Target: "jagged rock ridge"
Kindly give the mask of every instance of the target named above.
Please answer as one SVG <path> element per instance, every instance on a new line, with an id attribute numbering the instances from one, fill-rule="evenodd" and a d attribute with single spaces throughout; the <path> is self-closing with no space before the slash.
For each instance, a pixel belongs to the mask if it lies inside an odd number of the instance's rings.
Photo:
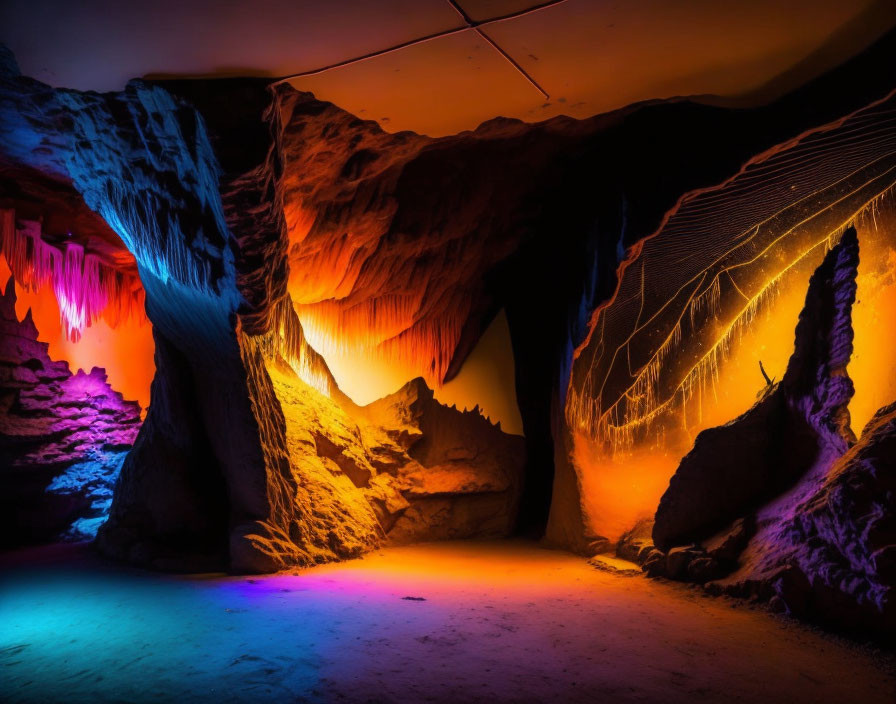
<path id="1" fill-rule="evenodd" d="M 135 440 L 141 423 L 139 403 L 125 400 L 109 386 L 104 370 L 94 367 L 88 374 L 81 370 L 73 375 L 67 362 L 51 360 L 28 311 L 21 322 L 16 318 L 14 281 L 11 277 L 0 297 L 0 497 L 1 543 L 10 545 L 54 539 L 64 532 L 76 540 L 92 537 L 108 511 L 113 486 L 125 455 Z"/>
<path id="2" fill-rule="evenodd" d="M 272 543 L 266 547 L 271 558 L 280 567 L 355 556 L 379 544 L 402 544 L 429 540 L 507 536 L 512 527 L 520 490 L 524 451 L 523 438 L 506 434 L 475 410 L 465 412 L 439 404 L 422 378 L 413 380 L 394 393 L 362 408 L 344 399 L 334 400 L 300 380 L 287 364 L 268 363 L 272 383 L 284 414 L 289 457 L 299 488 L 297 501 L 312 508 L 303 540 L 295 542 L 298 548 L 282 554 L 283 546 Z"/>
<path id="3" fill-rule="evenodd" d="M 859 245 L 855 230 L 850 226 L 813 275 L 796 330 L 794 351 L 782 381 L 768 388 L 754 407 L 728 424 L 702 432 L 681 463 L 658 507 L 652 532 L 654 546 L 641 535 L 624 540 L 618 550 L 642 563 L 649 574 L 705 583 L 710 590 L 771 601 L 776 608 L 852 631 L 892 633 L 896 627 L 896 605 L 894 601 L 896 538 L 896 410 L 892 405 L 879 410 L 857 441 L 849 425 L 848 404 L 854 389 L 846 370 L 852 351 L 851 309 L 855 298 Z"/>

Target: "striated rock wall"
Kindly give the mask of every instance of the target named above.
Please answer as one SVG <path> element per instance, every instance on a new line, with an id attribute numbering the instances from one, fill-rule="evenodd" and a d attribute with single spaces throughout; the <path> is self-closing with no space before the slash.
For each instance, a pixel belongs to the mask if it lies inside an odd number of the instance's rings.
<path id="1" fill-rule="evenodd" d="M 11 277 L 0 297 L 0 545 L 6 547 L 55 539 L 62 534 L 71 539 L 91 539 L 110 508 L 112 489 L 127 451 L 133 444 L 140 427 L 140 407 L 136 402 L 126 401 L 108 385 L 104 370 L 97 368 L 72 374 L 67 362 L 50 360 L 46 343 L 40 342 L 29 311 L 21 322 L 16 317 L 14 283 Z"/>
<path id="2" fill-rule="evenodd" d="M 856 232 L 850 226 L 813 275 L 796 330 L 794 351 L 782 381 L 766 390 L 764 398 L 737 420 L 699 434 L 691 452 L 683 459 L 658 507 L 652 531 L 654 545 L 627 539 L 619 550 L 637 558 L 650 574 L 704 583 L 709 590 L 770 601 L 775 608 L 851 631 L 891 635 L 896 627 L 893 593 L 896 582 L 893 558 L 896 550 L 896 411 L 892 405 L 879 410 L 857 441 L 849 425 L 848 404 L 854 390 L 846 370 L 852 351 L 851 309 L 855 298 L 859 248 Z"/>
<path id="3" fill-rule="evenodd" d="M 764 398 L 742 416 L 725 425 L 699 433 L 692 450 L 682 460 L 658 506 L 652 535 L 657 546 L 664 550 L 710 534 L 735 517 L 755 509 L 761 502 L 780 493 L 818 466 L 822 467 L 843 454 L 855 438 L 849 427 L 848 404 L 854 388 L 845 369 L 852 351 L 851 309 L 855 298 L 859 250 L 857 232 L 850 226 L 811 277 L 805 304 L 796 327 L 794 352 L 781 383 L 764 391 Z"/>

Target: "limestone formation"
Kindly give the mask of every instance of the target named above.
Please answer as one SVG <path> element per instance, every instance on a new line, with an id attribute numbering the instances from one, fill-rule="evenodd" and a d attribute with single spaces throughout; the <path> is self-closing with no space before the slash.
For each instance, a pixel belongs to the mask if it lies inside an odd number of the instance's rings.
<path id="1" fill-rule="evenodd" d="M 140 407 L 136 402 L 126 401 L 108 385 L 103 368 L 72 374 L 67 362 L 50 360 L 47 343 L 40 342 L 29 310 L 21 321 L 17 319 L 14 281 L 11 277 L 0 297 L 0 526 L 0 544 L 10 546 L 58 538 L 61 534 L 74 539 L 90 539 L 105 516 L 123 458 L 132 445 L 140 426 Z"/>
<path id="2" fill-rule="evenodd" d="M 657 510 L 652 539 L 666 554 L 656 551 L 643 562 L 649 574 L 703 583 L 712 591 L 763 599 L 783 610 L 846 630 L 879 633 L 892 632 L 896 623 L 892 594 L 896 579 L 892 558 L 896 551 L 896 487 L 894 480 L 896 433 L 894 406 L 881 408 L 856 441 L 849 424 L 848 404 L 854 389 L 846 370 L 852 351 L 851 310 L 855 296 L 859 249 L 855 230 L 849 227 L 813 275 L 795 334 L 795 350 L 782 381 L 766 390 L 762 399 L 739 419 L 699 434 L 692 451 L 683 459 Z"/>

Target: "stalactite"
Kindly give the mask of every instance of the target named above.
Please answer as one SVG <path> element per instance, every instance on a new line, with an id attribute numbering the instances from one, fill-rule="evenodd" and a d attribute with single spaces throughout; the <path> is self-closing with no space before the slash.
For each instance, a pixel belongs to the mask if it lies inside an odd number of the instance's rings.
<path id="1" fill-rule="evenodd" d="M 757 316 L 770 310 L 779 292 L 780 282 L 788 272 L 821 247 L 826 251 L 830 250 L 850 222 L 873 217 L 879 200 L 886 197 L 894 189 L 888 189 L 870 201 L 859 211 L 853 214 L 835 230 L 829 233 L 765 283 L 720 332 L 704 355 L 691 367 L 670 393 L 663 395 L 660 388 L 668 359 L 677 352 L 682 341 L 681 321 L 687 318 L 692 333 L 698 328 L 701 315 L 718 321 L 720 299 L 719 275 L 690 300 L 684 313 L 648 363 L 638 371 L 630 388 L 607 410 L 600 407 L 600 396 L 591 399 L 574 389 L 570 392 L 567 413 L 574 426 L 591 434 L 606 447 L 610 456 L 630 449 L 636 440 L 653 430 L 657 433 L 664 432 L 661 425 L 653 427 L 656 421 L 667 414 L 680 413 L 685 427 L 690 422 L 701 423 L 703 398 L 708 393 L 716 393 L 720 370 L 744 334 L 754 323 Z"/>
<path id="2" fill-rule="evenodd" d="M 341 355 L 354 352 L 403 366 L 424 376 L 430 385 L 441 385 L 456 348 L 470 311 L 469 300 L 450 307 L 436 307 L 426 299 L 426 287 L 420 289 L 402 296 L 390 295 L 361 300 L 357 303 L 330 300 L 315 304 L 296 305 L 298 314 L 308 340 L 313 347 L 326 357 L 331 354 Z"/>
<path id="3" fill-rule="evenodd" d="M 271 329 L 263 335 L 256 336 L 256 341 L 263 355 L 268 359 L 282 358 L 305 383 L 327 396 L 333 396 L 336 384 L 323 358 L 307 342 L 301 325 L 289 299 L 285 298 L 271 310 Z"/>
<path id="4" fill-rule="evenodd" d="M 57 300 L 64 329 L 69 339 L 76 341 L 86 327 L 102 317 L 113 326 L 131 315 L 143 315 L 143 289 L 137 277 L 108 264 L 101 256 L 85 250 L 84 246 L 76 242 L 61 242 L 58 246 L 45 241 L 40 223 L 33 221 L 16 222 L 15 213 L 12 209 L 2 209 L 0 213 L 0 251 L 6 259 L 16 281 L 27 290 L 38 290 L 45 286 L 52 287 Z"/>

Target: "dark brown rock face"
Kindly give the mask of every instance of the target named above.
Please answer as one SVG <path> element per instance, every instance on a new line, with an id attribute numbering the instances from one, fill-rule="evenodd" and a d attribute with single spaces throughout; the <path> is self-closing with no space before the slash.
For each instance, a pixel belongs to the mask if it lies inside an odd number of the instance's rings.
<path id="1" fill-rule="evenodd" d="M 38 342 L 38 333 L 29 312 L 21 322 L 16 317 L 14 284 L 11 278 L 0 298 L 0 523 L 0 540 L 4 546 L 54 539 L 67 530 L 72 538 L 89 538 L 104 516 L 123 457 L 134 441 L 140 426 L 140 407 L 136 402 L 126 401 L 107 384 L 105 371 L 94 367 L 90 373 L 71 373 L 67 362 L 54 362 L 48 356 L 46 343 Z"/>
<path id="2" fill-rule="evenodd" d="M 848 404 L 854 389 L 845 369 L 852 351 L 851 309 L 855 296 L 859 252 L 856 230 L 850 227 L 813 275 L 796 330 L 795 350 L 781 383 L 765 391 L 763 398 L 751 409 L 728 424 L 701 432 L 693 448 L 683 459 L 657 509 L 653 533 L 654 543 L 663 550 L 711 535 L 735 517 L 745 514 L 807 474 L 816 464 L 842 455 L 854 437 L 849 427 Z"/>

